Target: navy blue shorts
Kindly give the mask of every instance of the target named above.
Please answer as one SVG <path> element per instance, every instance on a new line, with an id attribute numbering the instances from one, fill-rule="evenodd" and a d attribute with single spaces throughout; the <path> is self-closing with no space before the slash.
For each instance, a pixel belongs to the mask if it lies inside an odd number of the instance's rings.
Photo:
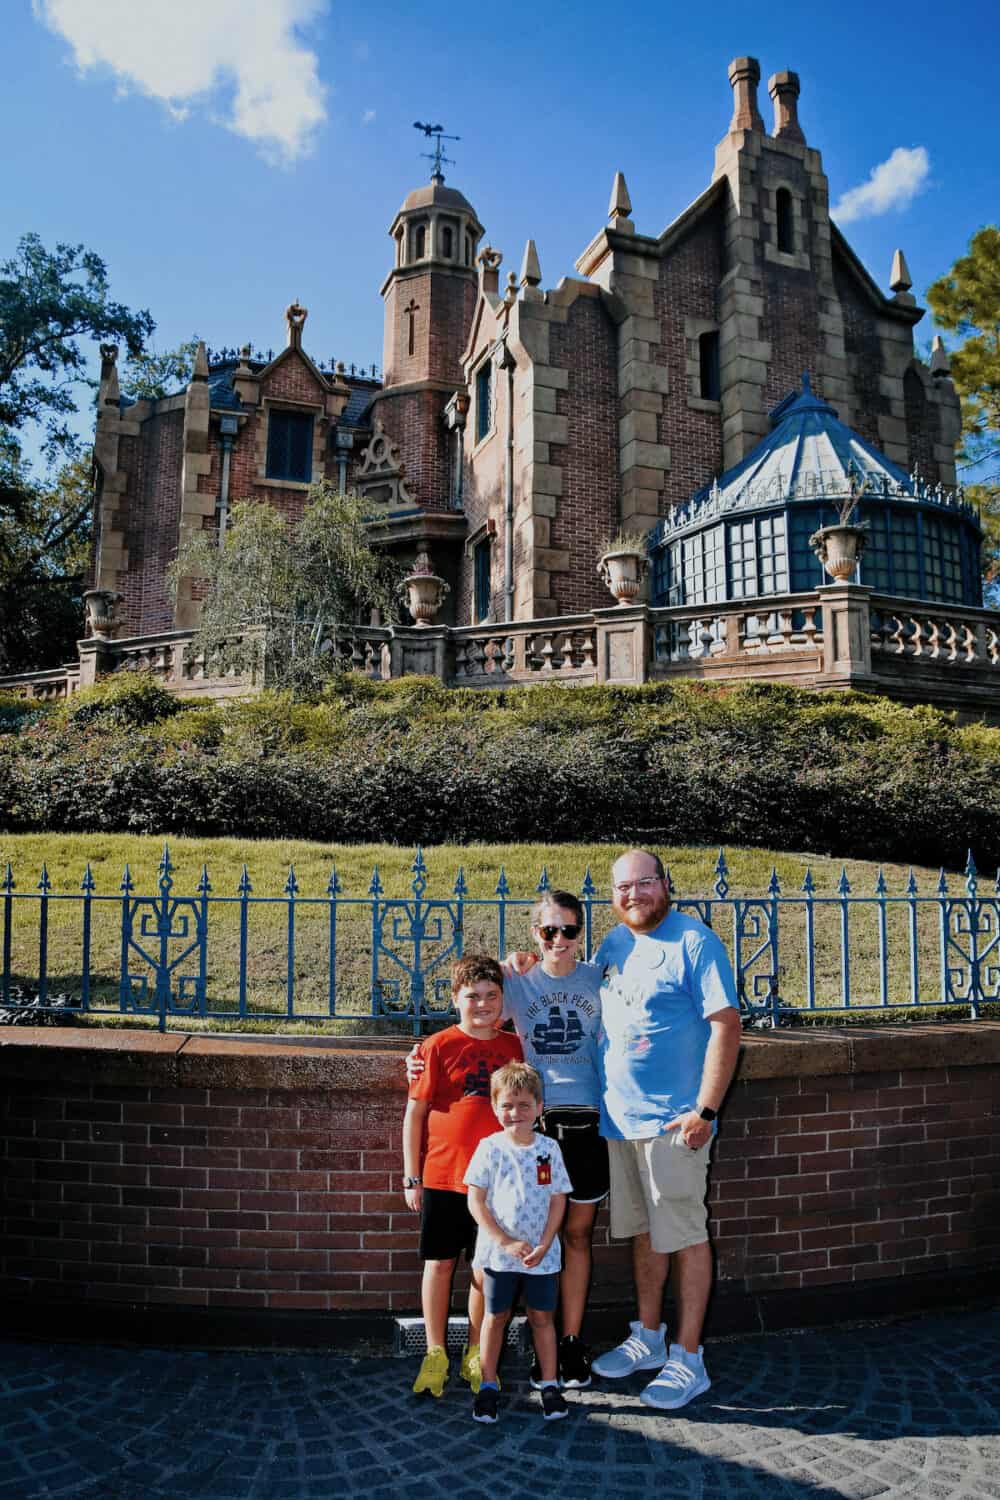
<path id="1" fill-rule="evenodd" d="M 556 1308 L 559 1278 L 557 1273 L 535 1274 L 529 1271 L 521 1272 L 494 1271 L 487 1268 L 483 1271 L 485 1305 L 487 1313 L 496 1314 L 507 1312 L 513 1305 L 519 1289 L 522 1293 L 525 1306 L 537 1311 L 553 1312 Z"/>

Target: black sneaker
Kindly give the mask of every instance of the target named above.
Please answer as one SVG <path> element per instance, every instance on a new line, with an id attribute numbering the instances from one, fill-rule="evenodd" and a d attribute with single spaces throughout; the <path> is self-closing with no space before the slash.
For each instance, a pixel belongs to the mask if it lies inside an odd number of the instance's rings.
<path id="1" fill-rule="evenodd" d="M 482 1385 L 474 1397 L 472 1414 L 474 1421 L 482 1423 L 496 1423 L 498 1417 L 499 1391 L 492 1386 Z"/>
<path id="2" fill-rule="evenodd" d="M 559 1342 L 559 1361 L 560 1383 L 564 1388 L 581 1389 L 591 1386 L 591 1360 L 589 1351 L 577 1335 L 566 1335 Z"/>
<path id="3" fill-rule="evenodd" d="M 548 1385 L 541 1388 L 540 1396 L 543 1415 L 545 1421 L 557 1420 L 564 1418 L 568 1415 L 568 1406 L 559 1388 L 554 1385 Z"/>

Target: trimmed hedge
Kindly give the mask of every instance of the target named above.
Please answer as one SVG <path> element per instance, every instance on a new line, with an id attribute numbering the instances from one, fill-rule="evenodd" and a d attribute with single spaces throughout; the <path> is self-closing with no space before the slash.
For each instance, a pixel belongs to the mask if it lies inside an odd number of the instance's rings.
<path id="1" fill-rule="evenodd" d="M 385 685 L 348 677 L 319 701 L 304 704 L 276 694 L 239 703 L 193 704 L 170 698 L 149 678 L 122 675 L 55 709 L 19 720 L 0 739 L 0 821 L 8 831 L 126 831 L 167 834 L 305 837 L 322 841 L 424 843 L 511 840 L 654 840 L 661 843 L 742 844 L 955 867 L 971 845 L 981 869 L 1000 865 L 1000 730 L 959 726 L 951 715 L 855 694 L 830 697 L 763 683 L 720 689 L 697 684 L 571 689 L 557 685 L 504 691 L 448 691 L 434 680 L 415 678 Z"/>

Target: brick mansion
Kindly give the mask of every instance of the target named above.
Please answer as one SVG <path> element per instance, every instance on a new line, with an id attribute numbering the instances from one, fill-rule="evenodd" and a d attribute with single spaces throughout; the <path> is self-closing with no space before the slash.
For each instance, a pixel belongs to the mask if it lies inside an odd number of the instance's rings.
<path id="1" fill-rule="evenodd" d="M 832 221 L 822 161 L 799 121 L 799 78 L 791 71 L 771 75 L 772 129 L 761 118 L 759 63 L 746 56 L 730 63 L 731 110 L 705 191 L 660 233 L 635 225 L 625 175 L 614 176 L 608 214 L 576 261 L 577 274 L 546 289 L 533 240 L 506 274 L 471 201 L 440 174 L 408 195 L 389 225 L 381 380 L 310 358 L 306 308 L 290 305 L 281 352 L 264 360 L 249 347 L 210 361 L 201 347 L 187 389 L 158 400 L 128 402 L 119 396 L 115 348 L 104 347 L 96 440 L 96 538 L 91 587 L 117 597 L 113 645 L 188 635 L 198 622 L 198 580 L 183 579 L 175 604 L 165 588 L 165 569 L 187 538 L 208 528 L 223 536 L 231 504 L 250 497 L 297 517 L 312 483 L 324 478 L 367 498 L 378 543 L 440 581 L 434 653 L 406 664 L 468 682 L 554 671 L 578 680 L 639 680 L 680 669 L 707 677 L 771 673 L 812 685 L 874 686 L 914 656 L 960 664 L 969 702 L 994 699 L 1000 646 L 981 599 L 978 521 L 954 487 L 960 405 L 939 340 L 929 365 L 916 355 L 913 330 L 921 319 L 903 254 L 896 252 L 888 288 L 880 288 Z M 857 493 L 869 544 L 851 581 L 831 589 L 809 538 L 837 519 L 845 493 Z M 649 568 L 641 596 L 617 609 L 595 567 L 607 540 L 618 530 L 647 537 Z M 959 701 L 929 673 L 928 688 L 901 694 Z"/>

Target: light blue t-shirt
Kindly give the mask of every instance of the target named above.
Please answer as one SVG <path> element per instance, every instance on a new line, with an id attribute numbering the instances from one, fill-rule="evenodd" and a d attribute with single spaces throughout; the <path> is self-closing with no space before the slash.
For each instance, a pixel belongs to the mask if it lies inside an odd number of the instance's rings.
<path id="1" fill-rule="evenodd" d="M 731 964 L 721 940 L 702 922 L 671 909 L 652 933 L 638 934 L 621 924 L 601 944 L 594 961 L 606 968 L 602 997 L 601 1061 L 606 1082 L 601 1105 L 601 1134 L 610 1139 L 640 1139 L 659 1134 L 670 1120 L 696 1106 L 710 1030 L 708 1016 L 738 1003 Z"/>
<path id="2" fill-rule="evenodd" d="M 597 1043 L 600 1026 L 602 968 L 594 963 L 578 962 L 572 974 L 556 977 L 546 974 L 540 963 L 524 974 L 504 978 L 504 1016 L 512 1019 L 526 1060 L 540 1072 L 544 1086 L 544 1103 L 547 1110 L 573 1105 L 598 1109 L 602 1092 Z"/>

